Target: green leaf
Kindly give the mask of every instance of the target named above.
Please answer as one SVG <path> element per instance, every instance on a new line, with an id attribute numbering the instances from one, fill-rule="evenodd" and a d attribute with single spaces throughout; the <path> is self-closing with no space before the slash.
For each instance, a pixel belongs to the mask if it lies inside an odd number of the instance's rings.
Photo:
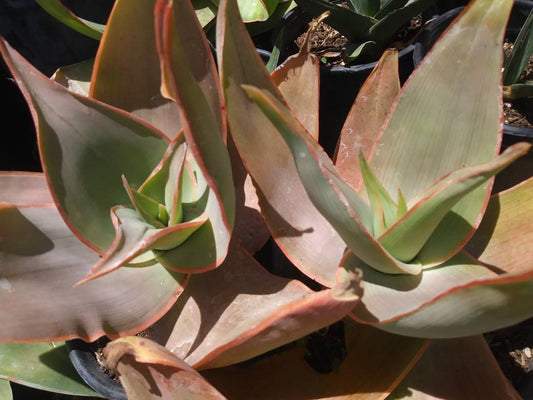
<path id="1" fill-rule="evenodd" d="M 88 96 L 90 89 L 90 84 L 94 63 L 94 59 L 92 58 L 87 60 L 67 66 L 58 68 L 51 78 L 53 80 L 64 86 L 70 91 L 84 96 Z"/>
<path id="2" fill-rule="evenodd" d="M 41 341 L 64 340 L 77 337 L 89 342 L 106 335 L 112 338 L 131 332 L 137 332 L 149 326 L 163 315 L 175 301 L 177 296 L 183 289 L 185 275 L 171 272 L 157 264 L 146 268 L 122 268 L 97 280 L 78 287 L 73 287 L 101 257 L 90 250 L 76 238 L 65 224 L 57 210 L 52 206 L 44 207 L 36 206 L 16 208 L 5 204 L 0 209 L 0 235 L 4 238 L 0 244 L 2 259 L 1 268 L 0 313 L 2 317 L 1 342 L 18 341 Z M 153 293 L 149 296 L 139 296 L 139 293 Z M 25 190 L 21 184 L 18 190 Z"/>
<path id="3" fill-rule="evenodd" d="M 157 228 L 164 228 L 168 223 L 168 214 L 164 206 L 147 196 L 132 188 L 127 181 L 126 177 L 122 176 L 124 187 L 129 197 L 131 202 L 141 217 L 148 223 Z M 162 213 L 163 209 L 165 213 Z"/>
<path id="4" fill-rule="evenodd" d="M 349 3 L 354 11 L 360 14 L 367 16 L 373 16 L 379 11 L 380 7 L 380 0 L 350 0 Z"/>
<path id="5" fill-rule="evenodd" d="M 506 150 L 502 155 L 487 163 L 473 167 L 469 167 L 453 172 L 433 185 L 412 201 L 412 205 L 406 215 L 380 237 L 379 241 L 389 252 L 399 259 L 405 262 L 411 261 L 423 247 L 426 241 L 444 217 L 458 201 L 518 158 L 527 153 L 532 145 L 525 143 L 517 143 Z"/>
<path id="6" fill-rule="evenodd" d="M 343 58 L 346 63 L 350 63 L 356 60 L 360 56 L 368 53 L 372 49 L 376 47 L 376 41 L 365 41 L 361 43 L 359 42 L 355 43 L 351 42 L 348 42 L 343 50 Z"/>
<path id="7" fill-rule="evenodd" d="M 81 18 L 77 16 L 64 6 L 60 0 L 36 0 L 37 3 L 47 12 L 55 18 L 76 31 L 96 40 L 100 40 L 105 29 L 105 25 L 92 22 Z"/>
<path id="8" fill-rule="evenodd" d="M 113 207 L 112 212 L 112 219 L 115 226 L 116 236 L 112 245 L 99 261 L 93 267 L 89 273 L 77 284 L 81 284 L 105 275 L 127 264 L 146 252 L 152 251 L 155 255 L 155 263 L 159 252 L 177 248 L 207 221 L 207 217 L 202 215 L 195 219 L 172 226 L 158 229 L 148 223 L 133 209 L 122 207 Z M 141 259 L 145 264 L 154 256 L 150 252 L 150 257 Z M 182 272 L 187 273 L 187 266 L 185 265 Z M 201 254 L 196 257 L 202 259 Z"/>
<path id="9" fill-rule="evenodd" d="M 139 186 L 157 164 L 167 146 L 166 141 L 162 134 L 130 115 L 100 102 L 70 92 L 41 74 L 6 43 L 2 41 L 0 48 L 17 81 L 29 100 L 38 130 L 39 151 L 51 191 L 58 208 L 73 231 L 88 245 L 100 251 L 106 250 L 113 241 L 114 233 L 108 210 L 118 204 L 128 204 L 128 197 L 121 184 L 121 176 L 126 175 L 133 186 Z"/>
<path id="10" fill-rule="evenodd" d="M 371 170 L 362 153 L 360 153 L 359 163 L 366 191 L 372 208 L 373 224 L 373 236 L 378 237 L 396 222 L 396 216 L 399 209 L 390 196 L 383 187 L 376 179 Z"/>
<path id="11" fill-rule="evenodd" d="M 528 81 L 518 84 L 513 84 L 509 86 L 504 86 L 503 91 L 504 100 L 511 101 L 523 98 L 533 97 L 533 81 Z"/>
<path id="12" fill-rule="evenodd" d="M 385 8 L 375 17 L 380 20 L 370 28 L 369 38 L 370 38 L 378 43 L 380 48 L 391 45 L 398 30 L 404 25 L 408 23 L 412 18 L 421 13 L 434 4 L 433 0 L 412 0 L 404 4 L 393 2 L 387 3 L 395 8 Z"/>
<path id="13" fill-rule="evenodd" d="M 162 95 L 161 90 L 162 78 L 157 48 L 156 35 L 158 28 L 153 17 L 157 0 L 117 0 L 109 17 L 107 31 L 98 49 L 91 85 L 90 96 L 105 103 L 121 109 L 130 112 L 160 130 L 171 139 L 179 133 L 182 125 L 176 104 Z"/>
<path id="14" fill-rule="evenodd" d="M 505 61 L 503 75 L 503 84 L 507 86 L 518 82 L 521 75 L 528 63 L 533 53 L 533 9 L 532 9 L 520 30 L 519 34 L 514 43 L 511 54 Z"/>
<path id="15" fill-rule="evenodd" d="M 2 399 L 9 400 L 13 400 L 13 396 L 12 394 L 10 382 L 6 380 L 0 380 L 0 396 Z"/>
<path id="16" fill-rule="evenodd" d="M 398 274 L 418 274 L 421 270 L 420 265 L 403 263 L 391 256 L 377 241 L 370 232 L 372 224 L 372 215 L 367 205 L 349 185 L 345 183 L 327 156 L 315 141 L 311 139 L 290 113 L 291 112 L 269 93 L 246 85 L 245 90 L 253 101 L 258 105 L 277 128 L 291 150 L 301 179 L 314 205 L 329 221 L 346 243 L 349 249 L 375 268 L 385 273 Z"/>
<path id="17" fill-rule="evenodd" d="M 412 75 L 403 89 L 373 154 L 369 158 L 374 173 L 389 193 L 395 193 L 400 186 L 408 203 L 441 177 L 455 170 L 487 162 L 497 154 L 501 136 L 501 93 L 500 84 L 502 39 L 512 2 L 508 0 L 493 2 L 489 0 L 474 1 L 437 43 Z M 449 215 L 454 217 L 445 218 L 430 237 L 418 259 L 425 264 L 439 263 L 461 248 L 478 224 L 489 194 L 489 184 L 484 184 L 456 204 Z"/>
<path id="18" fill-rule="evenodd" d="M 243 20 L 245 22 L 263 21 L 267 20 L 274 11 L 277 5 L 279 0 L 237 0 L 240 13 Z"/>
<path id="19" fill-rule="evenodd" d="M 80 377 L 70 361 L 66 347 L 63 342 L 46 343 L 10 344 L 0 343 L 0 378 L 8 379 L 20 384 L 38 389 L 71 395 L 101 397 L 99 394 L 90 389 Z M 3 400 L 11 397 L 4 397 L 0 388 L 0 396 Z M 2 387 L 5 381 L 0 381 Z"/>
<path id="20" fill-rule="evenodd" d="M 193 0 L 192 3 L 195 10 L 196 15 L 202 27 L 206 27 L 209 23 L 215 19 L 217 11 L 217 5 L 214 1 L 210 0 Z"/>

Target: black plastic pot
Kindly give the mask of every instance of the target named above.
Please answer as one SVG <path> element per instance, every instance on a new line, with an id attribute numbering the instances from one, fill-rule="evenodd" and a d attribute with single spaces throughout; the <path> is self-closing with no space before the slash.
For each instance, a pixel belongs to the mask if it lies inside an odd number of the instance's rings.
<path id="1" fill-rule="evenodd" d="M 109 400 L 127 400 L 125 392 L 121 384 L 103 371 L 95 356 L 96 351 L 100 348 L 104 347 L 109 340 L 104 337 L 94 342 L 90 343 L 77 339 L 66 341 L 66 346 L 69 353 L 69 357 L 73 365 L 82 379 L 94 390 Z"/>
<path id="2" fill-rule="evenodd" d="M 460 13 L 465 7 L 457 7 L 435 18 L 419 35 L 419 39 L 415 45 L 413 56 L 414 65 L 417 66 L 450 24 Z M 529 13 L 533 6 L 533 1 L 515 0 L 506 31 L 506 37 L 512 40 L 516 38 Z M 533 142 L 533 128 L 515 126 L 507 124 L 504 124 L 503 132 L 504 136 L 504 146 L 508 143 L 520 141 L 524 141 Z"/>
<path id="3" fill-rule="evenodd" d="M 377 60 L 373 62 L 360 64 L 353 64 L 346 66 L 332 66 L 320 65 L 320 112 L 319 127 L 320 135 L 319 142 L 329 155 L 333 155 L 342 126 L 360 88 L 366 79 L 377 64 Z M 313 17 L 298 6 L 286 14 L 282 20 L 278 30 L 285 28 L 285 41 L 280 50 L 280 61 L 282 62 L 298 51 L 295 41 L 307 28 Z M 414 69 L 413 54 L 415 46 L 412 44 L 399 52 L 399 66 L 400 79 L 403 84 Z M 426 13 L 432 16 L 436 11 L 435 7 Z"/>

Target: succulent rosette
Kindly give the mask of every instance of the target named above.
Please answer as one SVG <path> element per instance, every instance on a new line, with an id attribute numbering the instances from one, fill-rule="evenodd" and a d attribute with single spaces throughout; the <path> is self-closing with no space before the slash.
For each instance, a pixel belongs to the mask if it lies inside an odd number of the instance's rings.
<path id="1" fill-rule="evenodd" d="M 305 273 L 326 286 L 334 285 L 347 271 L 362 270 L 365 294 L 351 314 L 354 320 L 395 334 L 424 338 L 453 338 L 478 334 L 517 323 L 533 316 L 533 253 L 531 249 L 531 198 L 533 182 L 532 178 L 491 197 L 494 175 L 528 152 L 531 144 L 519 142 L 499 154 L 502 137 L 501 65 L 503 36 L 512 1 L 495 2 L 480 0 L 471 3 L 447 31 L 400 90 L 395 52 L 386 52 L 376 69 L 361 89 L 340 135 L 335 160 L 329 158 L 315 140 L 316 132 L 309 128 L 297 109 L 282 96 L 273 81 L 249 52 L 233 48 L 229 40 L 219 42 L 221 72 L 232 136 L 247 167 L 258 187 L 261 207 L 273 236 L 288 257 Z M 298 104 L 312 103 L 313 96 L 301 95 Z M 309 108 L 306 114 L 318 116 L 316 109 Z M 237 36 L 237 28 L 225 27 Z"/>
<path id="2" fill-rule="evenodd" d="M 58 378 L 57 368 L 66 371 L 63 340 L 74 338 L 92 341 L 104 335 L 114 340 L 152 327 L 156 339 L 168 348 L 151 361 L 164 365 L 167 352 L 173 349 L 172 364 L 181 371 L 187 363 L 198 369 L 239 362 L 306 335 L 345 316 L 360 298 L 359 278 L 355 275 L 337 288 L 315 292 L 298 282 L 270 275 L 252 256 L 270 236 L 254 203 L 254 191 L 228 137 L 225 107 L 213 54 L 190 1 L 123 1 L 115 3 L 95 59 L 59 69 L 51 79 L 41 74 L 4 40 L 0 42 L 1 53 L 29 104 L 35 123 L 43 173 L 0 172 L 0 206 L 1 234 L 0 271 L 2 320 L 0 354 L 12 355 L 0 368 L 0 376 L 33 386 L 70 393 L 87 394 L 87 389 Z M 129 354 L 123 346 L 139 347 L 135 339 L 124 339 L 119 354 Z M 39 368 L 28 370 L 20 360 L 35 363 Z M 54 368 L 41 368 L 41 355 Z M 301 321 L 296 327 L 291 324 L 295 317 Z"/>
<path id="3" fill-rule="evenodd" d="M 490 198 L 493 176 L 529 150 L 529 144 L 518 144 L 501 153 L 501 43 L 511 1 L 475 0 L 429 54 L 404 87 L 399 88 L 396 53 L 387 52 L 359 94 L 342 130 L 335 160 L 330 160 L 318 145 L 319 61 L 304 48 L 270 76 L 258 55 L 234 0 L 220 1 L 217 17 L 217 61 L 189 1 L 153 0 L 117 0 L 95 59 L 58 70 L 52 80 L 42 75 L 2 39 L 0 49 L 33 113 L 44 173 L 0 172 L 0 306 L 3 314 L 0 332 L 0 377 L 51 390 L 90 395 L 86 388 L 66 379 L 64 345 L 53 342 L 74 338 L 90 341 L 106 334 L 112 340 L 105 350 L 108 366 L 117 370 L 128 397 L 152 400 L 160 393 L 201 398 L 255 398 L 259 392 L 267 398 L 383 398 L 397 386 L 426 350 L 429 338 L 458 338 L 513 324 L 532 315 L 531 206 L 532 178 Z M 232 365 L 293 341 L 344 318 L 348 355 L 335 374 L 319 375 L 305 364 L 302 342 L 244 368 Z M 251 256 L 271 235 L 291 261 L 324 288 L 314 292 L 300 282 L 273 276 Z M 509 391 L 504 378 L 483 362 L 482 376 L 493 384 L 477 389 L 494 394 Z M 479 336 L 451 344 L 482 360 L 491 360 Z M 426 354 L 434 362 L 444 347 L 432 344 Z M 150 339 L 129 336 L 149 327 Z M 441 370 L 442 375 L 461 363 L 448 362 Z M 154 385 L 138 385 L 139 372 Z"/>

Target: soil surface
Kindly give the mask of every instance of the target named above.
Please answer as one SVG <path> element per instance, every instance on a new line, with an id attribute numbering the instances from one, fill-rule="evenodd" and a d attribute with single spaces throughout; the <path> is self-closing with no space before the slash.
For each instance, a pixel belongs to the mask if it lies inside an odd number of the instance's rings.
<path id="1" fill-rule="evenodd" d="M 491 349 L 493 354 L 505 375 L 516 389 L 523 395 L 525 400 L 532 397 L 526 397 L 526 393 L 533 396 L 533 318 L 516 325 L 499 330 L 487 333 L 484 336 Z"/>
<path id="2" fill-rule="evenodd" d="M 323 64 L 333 66 L 333 65 L 344 66 L 349 63 L 344 56 L 344 49 L 349 40 L 346 37 L 323 21 L 318 23 L 316 28 L 311 34 L 310 41 L 310 51 L 318 57 Z M 415 39 L 423 24 L 422 15 L 417 15 L 410 22 L 402 27 L 396 34 L 395 42 L 389 47 L 395 48 L 400 51 L 408 46 Z M 296 39 L 295 43 L 299 50 L 304 42 L 305 32 Z M 347 7 L 346 2 L 340 2 L 339 6 Z"/>
<path id="3" fill-rule="evenodd" d="M 504 122 L 507 124 L 516 126 L 533 128 L 533 98 L 528 98 L 511 101 L 504 101 Z M 533 80 L 533 57 L 531 57 L 527 66 L 519 79 L 519 82 L 529 81 Z M 513 46 L 512 42 L 506 41 L 504 44 L 504 51 L 507 56 L 511 53 Z"/>

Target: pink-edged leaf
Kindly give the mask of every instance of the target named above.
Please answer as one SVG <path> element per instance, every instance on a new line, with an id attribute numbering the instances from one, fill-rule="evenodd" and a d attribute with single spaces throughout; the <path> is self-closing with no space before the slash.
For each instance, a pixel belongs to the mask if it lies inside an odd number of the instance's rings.
<path id="1" fill-rule="evenodd" d="M 319 105 L 320 79 L 319 60 L 315 55 L 310 53 L 307 44 L 310 33 L 308 30 L 304 45 L 301 48 L 300 52 L 290 57 L 271 74 L 272 79 L 275 84 L 297 119 L 305 128 L 314 139 L 318 141 L 319 133 Z"/>
<path id="2" fill-rule="evenodd" d="M 336 270 L 344 252 L 345 244 L 328 222 L 316 209 L 311 202 L 298 176 L 294 162 L 289 150 L 273 126 L 256 105 L 252 103 L 242 88 L 241 84 L 248 84 L 269 90 L 281 99 L 282 97 L 271 80 L 269 74 L 259 56 L 240 17 L 236 2 L 224 0 L 220 2 L 217 24 L 217 36 L 218 62 L 227 108 L 230 131 L 240 155 L 257 188 L 262 212 L 275 240 L 295 265 L 312 278 L 328 286 L 334 285 Z"/>
<path id="3" fill-rule="evenodd" d="M 496 266 L 506 272 L 521 272 L 530 270 L 533 263 L 533 252 L 532 248 L 533 238 L 533 192 L 533 177 L 514 187 L 492 197 L 485 213 L 484 218 L 477 231 L 465 248 L 469 252 L 484 264 Z"/>
<path id="4" fill-rule="evenodd" d="M 362 178 L 359 168 L 359 151 L 368 159 L 383 124 L 400 90 L 400 85 L 398 69 L 398 56 L 396 50 L 386 50 L 372 72 L 361 87 L 344 123 L 337 146 L 334 159 L 336 168 L 348 183 L 358 191 L 362 182 Z"/>
<path id="5" fill-rule="evenodd" d="M 267 92 L 249 86 L 243 87 L 251 99 L 257 104 L 276 127 L 292 152 L 299 176 L 311 200 L 317 209 L 324 215 L 346 243 L 349 249 L 374 268 L 382 272 L 394 274 L 418 274 L 421 270 L 420 263 L 405 263 L 392 256 L 372 235 L 372 215 L 369 207 L 363 199 L 344 181 L 320 146 L 304 131 L 286 107 Z"/>
<path id="6" fill-rule="evenodd" d="M 11 172 L 0 171 L 0 203 L 9 203 L 21 206 L 35 204 L 53 204 L 54 202 L 47 184 L 46 179 L 43 173 L 9 171 Z"/>
<path id="7" fill-rule="evenodd" d="M 332 399 L 339 400 L 375 400 L 385 398 L 411 369 L 426 348 L 426 340 L 388 334 L 371 327 L 355 324 L 347 320 L 345 324 L 345 340 L 348 354 L 336 370 L 329 373 L 317 373 L 305 360 L 306 352 L 305 339 L 289 345 L 284 349 L 251 362 L 244 366 L 232 366 L 202 371 L 202 375 L 230 399 L 239 400 L 255 399 L 260 400 L 269 400 L 273 399 L 286 400 Z"/>
<path id="8" fill-rule="evenodd" d="M 217 203 L 211 202 L 207 211 L 212 226 L 216 249 L 216 265 L 220 264 L 226 254 L 235 218 L 235 197 L 230 158 L 226 147 L 227 131 L 223 100 L 213 57 L 203 30 L 196 17 L 193 7 L 188 1 L 174 2 L 160 1 L 167 6 L 158 7 L 158 18 L 164 22 L 160 37 L 162 66 L 165 72 L 163 83 L 165 89 L 176 101 L 179 107 L 184 126 L 184 134 L 189 148 L 205 179 L 210 190 L 210 197 L 217 198 Z"/>
<path id="9" fill-rule="evenodd" d="M 118 206 L 111 209 L 111 218 L 115 227 L 116 233 L 115 239 L 109 249 L 97 263 L 92 267 L 90 271 L 79 284 L 95 279 L 111 272 L 131 262 L 135 263 L 137 257 L 141 256 L 142 260 L 137 262 L 156 264 L 158 260 L 158 253 L 177 248 L 184 242 L 207 221 L 207 217 L 203 215 L 194 220 L 163 228 L 157 228 L 147 223 L 134 209 Z M 182 267 L 181 273 L 197 272 L 192 268 Z M 196 262 L 192 261 L 191 265 L 196 266 Z M 197 258 L 202 258 L 200 253 Z"/>
<path id="10" fill-rule="evenodd" d="M 227 365 L 246 360 L 304 336 L 313 331 L 337 321 L 347 314 L 357 303 L 362 292 L 359 279 L 355 274 L 338 286 L 319 292 L 313 292 L 298 281 L 292 281 L 269 274 L 237 242 L 232 242 L 228 257 L 220 268 L 191 278 L 187 291 L 165 317 L 152 326 L 154 338 L 196 368 L 202 369 Z"/>
<path id="11" fill-rule="evenodd" d="M 57 206 L 70 228 L 88 245 L 100 251 L 106 250 L 113 241 L 114 231 L 109 215 L 109 209 L 118 204 L 127 204 L 129 200 L 120 178 L 125 174 L 132 185 L 139 186 L 158 163 L 167 146 L 166 140 L 161 134 L 131 115 L 102 103 L 70 92 L 62 86 L 50 80 L 35 69 L 4 41 L 0 42 L 0 50 L 30 105 L 37 129 L 40 155 L 51 192 Z"/>
<path id="12" fill-rule="evenodd" d="M 390 194 L 395 194 L 400 187 L 408 202 L 441 177 L 457 169 L 487 162 L 497 154 L 501 139 L 501 65 L 503 37 L 508 17 L 513 1 L 478 0 L 469 4 L 461 15 L 449 28 L 424 59 L 404 86 L 383 130 L 379 143 L 375 144 L 370 163 L 377 177 Z M 425 245 L 424 264 L 442 262 L 460 249 L 471 236 L 479 223 L 488 199 L 492 179 L 455 204 L 451 212 L 439 225 Z"/>
<path id="13" fill-rule="evenodd" d="M 426 259 L 428 251 L 423 249 L 425 243 L 436 227 L 458 201 L 470 193 L 518 158 L 526 154 L 531 146 L 525 142 L 513 145 L 498 157 L 483 164 L 457 170 L 435 183 L 413 200 L 413 204 L 407 213 L 379 238 L 380 243 L 392 254 L 404 261 L 409 261 L 416 257 L 427 267 Z M 441 244 L 448 240 L 448 238 L 442 238 Z M 452 235 L 451 240 L 456 240 Z"/>
<path id="14" fill-rule="evenodd" d="M 187 276 L 169 271 L 158 264 L 144 268 L 122 268 L 102 278 L 78 287 L 73 287 L 99 259 L 98 255 L 82 244 L 71 232 L 53 206 L 29 207 L 17 208 L 4 204 L 0 209 L 0 288 L 0 309 L 1 318 L 0 341 L 11 342 L 64 340 L 78 337 L 91 342 L 104 335 L 114 338 L 126 334 L 133 334 L 151 325 L 173 305 L 186 280 Z M 150 293 L 150 296 L 139 296 L 139 293 Z"/>
<path id="15" fill-rule="evenodd" d="M 473 400 L 496 399 L 520 400 L 521 398 L 501 370 L 490 349 L 482 336 L 475 336 L 450 340 L 435 340 L 431 342 L 428 348 L 414 367 L 396 389 L 391 394 L 391 399 L 408 400 L 469 399 Z"/>
<path id="16" fill-rule="evenodd" d="M 447 262 L 437 267 L 423 271 L 419 276 L 385 276 L 364 265 L 353 256 L 347 256 L 343 267 L 348 269 L 357 268 L 361 269 L 365 277 L 365 295 L 362 301 L 353 311 L 351 315 L 358 321 L 375 325 L 379 328 L 396 334 L 432 338 L 449 338 L 474 335 L 512 325 L 533 316 L 533 269 L 531 265 L 528 271 L 520 273 L 498 275 L 480 264 L 465 253 L 459 253 Z"/>
<path id="17" fill-rule="evenodd" d="M 106 366 L 116 372 L 120 381 L 124 388 L 128 399 L 143 400 L 168 399 L 207 400 L 222 400 L 226 398 L 206 381 L 201 375 L 180 359 L 160 345 L 148 339 L 135 336 L 130 336 L 117 339 L 107 344 L 104 350 L 104 354 L 106 358 Z"/>
<path id="18" fill-rule="evenodd" d="M 170 100 L 163 97 L 160 90 L 161 84 L 161 75 L 156 42 L 156 28 L 154 14 L 156 0 L 121 0 L 116 1 L 108 21 L 106 29 L 98 50 L 91 82 L 90 96 L 136 115 L 162 131 L 171 139 L 181 131 L 180 117 L 176 104 Z"/>

